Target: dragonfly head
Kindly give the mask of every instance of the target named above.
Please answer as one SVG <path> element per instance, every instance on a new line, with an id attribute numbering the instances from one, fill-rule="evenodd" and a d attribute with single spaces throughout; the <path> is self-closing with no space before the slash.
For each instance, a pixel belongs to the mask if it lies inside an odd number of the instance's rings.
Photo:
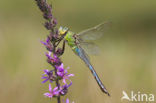
<path id="1" fill-rule="evenodd" d="M 63 36 L 68 30 L 68 28 L 67 27 L 63 27 L 61 26 L 58 31 L 59 33 L 59 35 Z"/>

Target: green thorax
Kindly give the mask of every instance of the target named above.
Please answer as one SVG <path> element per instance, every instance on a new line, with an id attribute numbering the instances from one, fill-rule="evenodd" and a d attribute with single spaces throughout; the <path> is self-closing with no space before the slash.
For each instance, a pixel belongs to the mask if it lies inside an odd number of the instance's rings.
<path id="1" fill-rule="evenodd" d="M 75 46 L 75 38 L 73 37 L 74 33 L 70 31 L 68 31 L 65 37 L 64 36 L 65 40 L 69 43 L 67 44 L 72 47 Z"/>
<path id="2" fill-rule="evenodd" d="M 68 32 L 65 37 L 64 37 L 68 44 L 72 49 L 73 50 L 75 51 L 75 48 L 77 48 L 77 45 L 75 43 L 75 38 L 73 37 L 74 35 L 74 33 L 70 31 L 68 31 Z"/>

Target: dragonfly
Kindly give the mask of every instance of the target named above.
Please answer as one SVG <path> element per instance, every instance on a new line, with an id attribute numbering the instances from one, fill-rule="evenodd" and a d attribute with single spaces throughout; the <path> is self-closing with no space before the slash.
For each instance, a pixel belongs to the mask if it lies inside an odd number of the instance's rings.
<path id="1" fill-rule="evenodd" d="M 89 59 L 88 53 L 89 54 L 95 54 L 99 51 L 97 46 L 91 41 L 93 41 L 100 38 L 104 35 L 105 30 L 107 29 L 109 24 L 111 23 L 109 22 L 104 22 L 106 23 L 102 23 L 96 26 L 85 30 L 79 33 L 75 33 L 71 31 L 66 27 L 60 27 L 58 31 L 59 31 L 59 35 L 63 36 L 65 41 L 71 48 L 74 53 L 84 61 L 87 66 L 90 70 L 94 77 L 97 83 L 102 91 L 103 92 L 109 96 L 110 96 L 110 95 L 107 90 L 105 86 L 103 84 L 96 72 Z"/>

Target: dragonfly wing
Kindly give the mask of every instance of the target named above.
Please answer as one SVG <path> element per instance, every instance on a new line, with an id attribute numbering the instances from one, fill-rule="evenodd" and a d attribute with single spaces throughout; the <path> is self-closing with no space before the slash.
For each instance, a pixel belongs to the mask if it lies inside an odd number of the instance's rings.
<path id="1" fill-rule="evenodd" d="M 111 22 L 105 22 L 103 23 L 102 23 L 96 26 L 89 29 L 83 31 L 77 34 L 77 36 L 78 36 L 80 40 L 94 40 L 98 39 L 103 36 L 105 32 L 108 28 L 109 27 L 110 27 Z"/>
<path id="2" fill-rule="evenodd" d="M 85 50 L 87 54 L 90 54 L 95 55 L 99 54 L 100 51 L 99 48 L 95 43 L 91 42 L 80 42 L 81 47 Z"/>

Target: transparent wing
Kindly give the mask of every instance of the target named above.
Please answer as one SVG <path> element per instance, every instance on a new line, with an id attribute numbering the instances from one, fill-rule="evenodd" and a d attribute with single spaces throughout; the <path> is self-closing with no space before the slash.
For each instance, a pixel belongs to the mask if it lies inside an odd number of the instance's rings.
<path id="1" fill-rule="evenodd" d="M 91 42 L 80 42 L 80 46 L 85 50 L 87 54 L 98 55 L 100 51 L 99 48 L 95 43 Z"/>
<path id="2" fill-rule="evenodd" d="M 77 34 L 77 36 L 78 36 L 80 40 L 85 40 L 83 41 L 88 40 L 94 40 L 98 39 L 104 35 L 105 31 L 108 31 L 106 30 L 110 27 L 111 23 L 112 22 L 104 22 L 106 23 L 102 23 L 94 27 L 83 31 Z"/>

